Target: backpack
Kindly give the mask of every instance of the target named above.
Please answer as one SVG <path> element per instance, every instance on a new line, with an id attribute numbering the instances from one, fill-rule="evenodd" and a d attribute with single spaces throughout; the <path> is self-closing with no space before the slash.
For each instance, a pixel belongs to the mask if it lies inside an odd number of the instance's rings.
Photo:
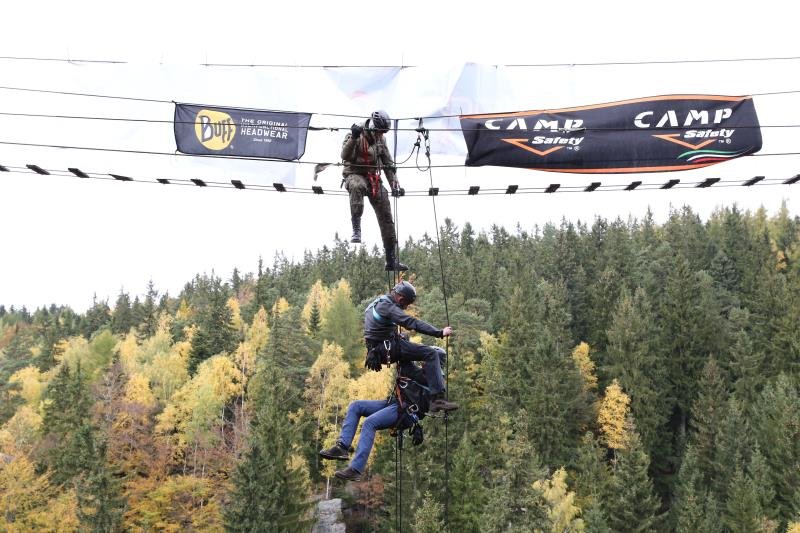
<path id="1" fill-rule="evenodd" d="M 398 404 L 398 418 L 394 428 L 394 432 L 401 432 L 409 429 L 409 434 L 412 438 L 412 444 L 417 445 L 423 443 L 423 434 L 420 422 L 425 416 L 429 408 L 429 388 L 407 377 L 398 376 L 396 380 L 395 393 Z"/>

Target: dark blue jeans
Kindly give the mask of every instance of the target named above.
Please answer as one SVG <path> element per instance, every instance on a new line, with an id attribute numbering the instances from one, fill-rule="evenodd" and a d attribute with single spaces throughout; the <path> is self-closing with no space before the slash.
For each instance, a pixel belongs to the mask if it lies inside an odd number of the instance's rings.
<path id="1" fill-rule="evenodd" d="M 354 469 L 361 473 L 365 471 L 369 455 L 374 442 L 376 431 L 390 428 L 395 425 L 398 417 L 398 405 L 394 402 L 387 402 L 387 400 L 358 400 L 350 403 L 343 424 L 339 440 L 346 446 L 350 446 L 355 435 L 360 419 L 365 418 L 362 425 L 360 437 L 357 448 L 350 465 Z"/>

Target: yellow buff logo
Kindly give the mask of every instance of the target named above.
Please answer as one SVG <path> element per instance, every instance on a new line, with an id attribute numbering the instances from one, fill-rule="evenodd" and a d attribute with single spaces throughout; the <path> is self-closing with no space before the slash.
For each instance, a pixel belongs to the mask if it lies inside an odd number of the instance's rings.
<path id="1" fill-rule="evenodd" d="M 222 112 L 204 109 L 197 113 L 195 124 L 195 132 L 198 140 L 202 145 L 208 149 L 217 151 L 222 150 L 229 146 L 236 133 L 236 126 L 232 118 L 227 114 Z"/>

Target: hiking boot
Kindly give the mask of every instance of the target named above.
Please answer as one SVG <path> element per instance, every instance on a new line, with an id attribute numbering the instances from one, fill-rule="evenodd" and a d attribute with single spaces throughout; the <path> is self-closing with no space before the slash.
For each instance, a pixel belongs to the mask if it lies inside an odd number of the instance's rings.
<path id="1" fill-rule="evenodd" d="M 350 242 L 353 243 L 361 243 L 361 216 L 353 216 L 351 219 L 352 223 L 352 227 L 353 231 Z"/>
<path id="2" fill-rule="evenodd" d="M 446 400 L 443 393 L 439 393 L 434 395 L 428 409 L 429 413 L 436 413 L 440 411 L 444 411 L 446 412 L 453 411 L 458 409 L 458 404 Z"/>
<path id="3" fill-rule="evenodd" d="M 386 258 L 385 271 L 391 271 L 400 272 L 408 270 L 408 266 L 402 263 L 397 260 L 394 247 L 390 248 L 386 248 L 385 252 Z"/>
<path id="4" fill-rule="evenodd" d="M 341 442 L 337 442 L 335 445 L 329 448 L 321 450 L 319 454 L 322 458 L 332 460 L 342 460 L 346 461 L 349 460 L 349 452 L 353 449 L 344 446 Z"/>
<path id="5" fill-rule="evenodd" d="M 340 479 L 348 481 L 361 481 L 361 473 L 349 466 L 343 469 L 335 471 L 334 476 Z"/>

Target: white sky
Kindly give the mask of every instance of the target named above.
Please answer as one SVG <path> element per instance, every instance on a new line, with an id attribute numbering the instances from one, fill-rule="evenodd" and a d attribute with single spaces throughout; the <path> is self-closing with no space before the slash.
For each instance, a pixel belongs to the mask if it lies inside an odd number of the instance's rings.
<path id="1" fill-rule="evenodd" d="M 466 62 L 492 65 L 800 56 L 795 17 L 784 2 L 550 2 L 262 2 L 77 2 L 13 2 L 3 6 L 0 56 L 127 61 L 121 65 L 0 60 L 0 85 L 291 111 L 367 114 L 377 106 L 397 117 L 428 114 L 447 72 Z M 254 272 L 260 255 L 268 266 L 277 250 L 295 258 L 349 233 L 349 210 L 345 196 L 288 194 L 128 183 L 0 172 L 0 302 L 6 306 L 67 304 L 82 312 L 95 294 L 112 306 L 121 288 L 133 295 L 144 293 L 148 279 L 174 296 L 195 273 L 212 271 L 228 279 L 233 268 Z M 740 94 L 800 90 L 800 60 L 627 66 L 586 66 L 507 69 L 514 93 L 499 97 L 514 108 L 482 109 L 487 112 L 566 107 L 670 93 Z M 439 220 L 470 221 L 479 231 L 494 224 L 529 229 L 550 221 L 643 216 L 648 206 L 662 223 L 672 206 L 689 205 L 705 218 L 719 205 L 776 211 L 785 198 L 793 215 L 798 213 L 797 186 L 738 187 L 644 192 L 464 197 L 440 197 L 437 201 Z M 31 148 L 0 144 L 0 164 L 16 168 L 32 162 L 50 170 L 77 167 L 89 172 L 112 172 L 144 179 L 190 177 L 269 184 L 280 170 L 272 163 Z M 639 175 L 587 176 L 492 168 L 434 169 L 435 185 L 445 189 L 563 184 L 687 181 L 752 177 L 787 178 L 800 172 L 800 156 L 744 158 L 691 172 Z M 171 125 L 0 116 L 0 141 L 105 147 L 172 152 L 175 148 Z M 416 82 L 402 91 L 354 100 L 345 99 L 318 69 L 286 69 L 201 67 L 205 63 L 308 65 L 416 65 Z M 172 120 L 173 105 L 0 91 L 0 112 L 88 115 Z M 800 93 L 780 96 L 755 96 L 761 125 L 800 124 Z M 431 201 L 426 197 L 400 200 L 400 241 L 434 231 Z M 343 132 L 311 132 L 304 161 L 336 161 Z M 763 153 L 799 151 L 800 128 L 763 128 Z M 427 189 L 429 175 L 402 168 L 398 176 L 406 189 Z M 365 207 L 364 228 L 367 245 L 379 244 L 379 232 L 370 206 Z M 339 170 L 323 172 L 319 184 L 329 191 L 339 186 Z M 296 186 L 311 187 L 311 165 L 297 166 Z M 347 126 L 352 121 L 314 116 L 312 124 Z M 434 155 L 434 164 L 462 163 L 464 159 Z M 403 159 L 411 146 L 398 146 L 398 159 Z"/>

